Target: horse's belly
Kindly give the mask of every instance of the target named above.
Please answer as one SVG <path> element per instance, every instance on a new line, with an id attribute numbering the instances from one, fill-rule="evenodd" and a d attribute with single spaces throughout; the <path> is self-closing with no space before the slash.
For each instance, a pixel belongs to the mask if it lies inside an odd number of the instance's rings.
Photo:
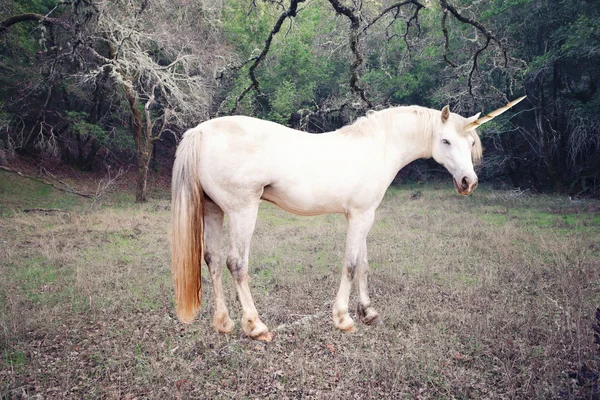
<path id="1" fill-rule="evenodd" d="M 287 211 L 295 214 L 307 216 L 331 213 L 344 213 L 344 208 L 342 202 L 337 198 L 326 193 L 317 193 L 313 190 L 300 188 L 285 190 L 270 185 L 265 187 L 261 199 L 270 202 Z"/>

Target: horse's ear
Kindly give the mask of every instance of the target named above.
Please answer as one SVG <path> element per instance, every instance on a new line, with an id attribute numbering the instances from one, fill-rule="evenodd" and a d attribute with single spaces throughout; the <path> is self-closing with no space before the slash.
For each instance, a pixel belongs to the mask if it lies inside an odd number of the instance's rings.
<path id="1" fill-rule="evenodd" d="M 450 114 L 450 112 L 449 105 L 446 105 L 442 110 L 441 115 L 441 119 L 442 123 L 446 123 L 449 118 Z"/>
<path id="2" fill-rule="evenodd" d="M 474 130 L 477 126 L 475 126 L 469 127 L 469 125 L 476 121 L 479 117 L 481 113 L 478 113 L 473 116 L 465 119 L 465 127 L 468 127 L 466 131 Z"/>

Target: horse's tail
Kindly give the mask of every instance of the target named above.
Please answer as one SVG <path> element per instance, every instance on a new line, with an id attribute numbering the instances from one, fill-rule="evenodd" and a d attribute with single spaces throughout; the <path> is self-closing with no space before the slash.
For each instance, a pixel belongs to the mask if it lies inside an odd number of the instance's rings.
<path id="1" fill-rule="evenodd" d="M 198 166 L 201 135 L 200 129 L 195 128 L 187 131 L 178 147 L 173 169 L 172 184 L 172 235 L 171 239 L 172 259 L 172 271 L 174 279 L 176 302 L 176 312 L 180 322 L 191 323 L 199 311 L 202 297 L 201 282 L 201 264 L 203 256 L 204 232 L 204 195 L 199 178 Z"/>

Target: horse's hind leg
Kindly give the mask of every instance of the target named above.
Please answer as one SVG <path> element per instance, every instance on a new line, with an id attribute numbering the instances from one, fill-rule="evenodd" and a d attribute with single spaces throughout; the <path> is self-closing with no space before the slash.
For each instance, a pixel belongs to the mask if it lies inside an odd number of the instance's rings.
<path id="1" fill-rule="evenodd" d="M 234 323 L 229 316 L 224 297 L 222 282 L 221 242 L 222 236 L 224 214 L 220 207 L 210 200 L 206 198 L 205 205 L 204 227 L 205 245 L 204 258 L 210 273 L 214 291 L 215 307 L 213 319 L 213 325 L 218 332 L 224 333 L 228 333 L 232 331 L 234 327 Z"/>
<path id="2" fill-rule="evenodd" d="M 232 275 L 243 311 L 242 320 L 242 326 L 246 335 L 254 339 L 270 341 L 272 337 L 266 325 L 260 320 L 251 295 L 248 283 L 248 268 L 250 241 L 254 230 L 257 216 L 259 201 L 242 209 L 228 214 L 231 247 L 227 260 L 227 265 Z"/>

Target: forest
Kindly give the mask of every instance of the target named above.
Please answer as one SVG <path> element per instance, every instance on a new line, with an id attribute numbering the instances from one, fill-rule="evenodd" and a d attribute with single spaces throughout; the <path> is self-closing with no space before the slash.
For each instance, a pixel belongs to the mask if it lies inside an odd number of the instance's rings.
<path id="1" fill-rule="evenodd" d="M 251 115 L 317 134 L 342 127 L 372 109 L 414 104 L 439 109 L 448 103 L 452 111 L 466 116 L 495 109 L 520 96 L 528 95 L 525 102 L 480 129 L 485 151 L 479 173 L 481 181 L 498 183 L 506 187 L 593 197 L 600 195 L 600 69 L 600 0 L 496 0 L 484 1 L 448 0 L 113 0 L 5 0 L 0 3 L 0 164 L 9 165 L 22 159 L 64 165 L 83 171 L 107 171 L 132 166 L 137 178 L 136 201 L 146 201 L 148 176 L 172 164 L 174 149 L 185 130 L 215 116 L 238 114 Z M 420 161 L 401 173 L 404 180 L 426 181 L 442 171 L 434 162 Z"/>

